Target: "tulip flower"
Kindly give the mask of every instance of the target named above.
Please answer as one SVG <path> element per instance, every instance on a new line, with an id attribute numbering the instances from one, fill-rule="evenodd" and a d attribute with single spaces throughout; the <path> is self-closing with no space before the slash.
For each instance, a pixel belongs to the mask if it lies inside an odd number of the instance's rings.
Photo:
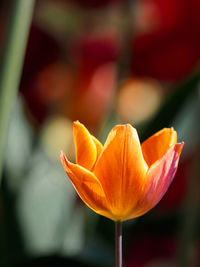
<path id="1" fill-rule="evenodd" d="M 61 151 L 60 159 L 65 170 L 81 199 L 93 210 L 97 213 L 117 222 L 116 225 L 116 237 L 118 238 L 116 248 L 119 244 L 119 239 L 121 234 L 120 225 L 121 222 L 127 220 L 143 215 L 155 206 L 166 192 L 173 179 L 176 172 L 181 151 L 183 147 L 183 143 L 177 143 L 177 132 L 172 128 L 166 128 L 158 132 L 141 144 L 140 143 L 137 132 L 130 124 L 115 126 L 111 131 L 108 136 L 104 146 L 93 136 L 87 130 L 84 125 L 78 122 L 73 122 L 76 153 L 76 164 L 70 162 Z M 122 266 L 119 262 L 116 266 Z M 122 253 L 118 251 L 117 254 Z"/>
<path id="2" fill-rule="evenodd" d="M 172 128 L 161 130 L 148 139 L 141 145 L 136 130 L 130 125 L 118 125 L 113 128 L 109 134 L 104 146 L 93 136 L 87 130 L 80 122 L 74 122 L 74 134 L 76 150 L 76 164 L 70 163 L 61 151 L 61 160 L 64 168 L 79 195 L 86 204 L 97 213 L 107 217 L 115 221 L 123 221 L 141 216 L 155 206 L 167 190 L 176 172 L 179 158 L 184 143 L 177 143 L 177 134 Z"/>

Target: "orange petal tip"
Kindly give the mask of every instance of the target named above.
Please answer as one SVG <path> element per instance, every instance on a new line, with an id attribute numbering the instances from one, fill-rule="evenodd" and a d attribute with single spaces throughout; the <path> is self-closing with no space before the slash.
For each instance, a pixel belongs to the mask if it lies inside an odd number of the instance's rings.
<path id="1" fill-rule="evenodd" d="M 60 159 L 64 169 L 65 169 L 66 172 L 66 168 L 67 168 L 69 163 L 64 153 L 63 152 L 62 150 L 60 153 Z"/>
<path id="2" fill-rule="evenodd" d="M 64 154 L 62 150 L 60 152 L 60 158 L 63 157 L 63 153 Z"/>
<path id="3" fill-rule="evenodd" d="M 64 156 L 65 157 L 64 153 L 61 149 L 60 154 L 60 158 L 61 160 Z"/>
<path id="4" fill-rule="evenodd" d="M 60 159 L 63 166 L 66 165 L 66 158 L 64 153 L 63 152 L 62 150 L 60 153 Z"/>
<path id="5" fill-rule="evenodd" d="M 73 122 L 73 126 L 80 125 L 81 123 L 77 120 Z"/>
<path id="6" fill-rule="evenodd" d="M 182 143 L 178 143 L 174 146 L 176 147 L 174 148 L 176 152 L 180 155 L 184 145 L 184 142 L 180 142 Z"/>

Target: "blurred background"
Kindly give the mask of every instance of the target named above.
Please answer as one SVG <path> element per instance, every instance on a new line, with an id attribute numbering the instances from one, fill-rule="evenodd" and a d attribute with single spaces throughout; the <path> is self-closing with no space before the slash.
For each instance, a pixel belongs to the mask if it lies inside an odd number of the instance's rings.
<path id="1" fill-rule="evenodd" d="M 114 266 L 114 222 L 99 216 L 87 208 L 79 199 L 65 173 L 59 160 L 59 153 L 62 149 L 70 160 L 74 162 L 74 152 L 72 120 L 80 120 L 102 143 L 113 126 L 118 123 L 131 123 L 138 130 L 141 142 L 160 129 L 173 126 L 178 133 L 178 141 L 184 141 L 185 144 L 176 176 L 166 195 L 154 209 L 140 218 L 123 223 L 124 267 L 149 267 L 200 266 L 200 104 L 200 0 L 43 0 L 34 2 L 34 7 L 17 95 L 14 99 L 4 146 L 2 177 L 0 196 L 0 266 L 35 266 L 39 264 L 53 264 L 53 266 Z M 9 25 L 15 12 L 13 0 L 2 0 L 0 4 L 0 62 L 6 53 L 6 40 L 10 30 Z"/>

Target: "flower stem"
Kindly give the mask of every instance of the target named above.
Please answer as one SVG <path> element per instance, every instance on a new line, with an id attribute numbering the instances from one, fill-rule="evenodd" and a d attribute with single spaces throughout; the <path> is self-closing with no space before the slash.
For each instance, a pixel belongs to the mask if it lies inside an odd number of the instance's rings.
<path id="1" fill-rule="evenodd" d="M 122 267 L 122 222 L 118 221 L 116 221 L 115 224 L 115 251 L 116 263 L 116 267 Z"/>

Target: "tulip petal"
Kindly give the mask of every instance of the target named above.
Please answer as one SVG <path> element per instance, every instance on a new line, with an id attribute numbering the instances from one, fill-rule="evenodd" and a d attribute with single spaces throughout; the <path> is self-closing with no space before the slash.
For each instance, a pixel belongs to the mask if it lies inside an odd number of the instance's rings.
<path id="1" fill-rule="evenodd" d="M 177 170 L 179 158 L 184 144 L 182 143 L 178 143 L 171 147 L 163 157 L 159 160 L 155 162 L 147 172 L 146 179 L 143 190 L 143 196 L 139 199 L 137 204 L 132 210 L 126 219 L 131 219 L 140 216 L 144 214 L 154 207 L 161 199 L 166 192 L 172 181 L 174 177 Z"/>
<path id="2" fill-rule="evenodd" d="M 96 159 L 98 159 L 103 149 L 103 147 L 101 143 L 93 136 L 92 135 L 92 139 L 96 147 L 97 154 Z"/>
<path id="3" fill-rule="evenodd" d="M 147 170 L 147 166 L 143 158 L 143 157 L 137 132 L 132 126 L 128 124 L 129 125 L 119 125 L 114 127 L 111 131 L 104 146 L 102 153 L 97 161 L 94 169 L 94 173 L 101 183 L 105 192 L 107 199 L 111 206 L 112 212 L 116 220 L 123 220 L 124 215 L 130 208 L 137 199 L 138 193 L 143 184 L 144 180 Z"/>
<path id="4" fill-rule="evenodd" d="M 76 163 L 85 168 L 89 170 L 91 170 L 95 163 L 97 158 L 97 151 L 96 146 L 94 142 L 92 137 L 89 132 L 85 127 L 85 126 L 77 121 L 73 123 L 74 137 L 75 141 L 76 155 Z"/>
<path id="5" fill-rule="evenodd" d="M 177 143 L 177 135 L 176 131 L 172 128 L 164 128 L 153 135 L 141 144 L 143 156 L 145 160 L 149 167 L 155 162 L 163 156 L 167 151 L 170 147 Z"/>
<path id="6" fill-rule="evenodd" d="M 88 206 L 97 213 L 101 215 L 105 216 L 111 219 L 113 219 L 108 209 L 108 204 L 105 197 L 105 194 L 101 185 L 97 178 L 96 178 L 94 174 L 82 167 L 76 164 L 74 164 L 68 161 L 64 154 L 61 151 L 60 158 L 63 166 L 75 189 L 80 197 L 85 203 Z"/>

